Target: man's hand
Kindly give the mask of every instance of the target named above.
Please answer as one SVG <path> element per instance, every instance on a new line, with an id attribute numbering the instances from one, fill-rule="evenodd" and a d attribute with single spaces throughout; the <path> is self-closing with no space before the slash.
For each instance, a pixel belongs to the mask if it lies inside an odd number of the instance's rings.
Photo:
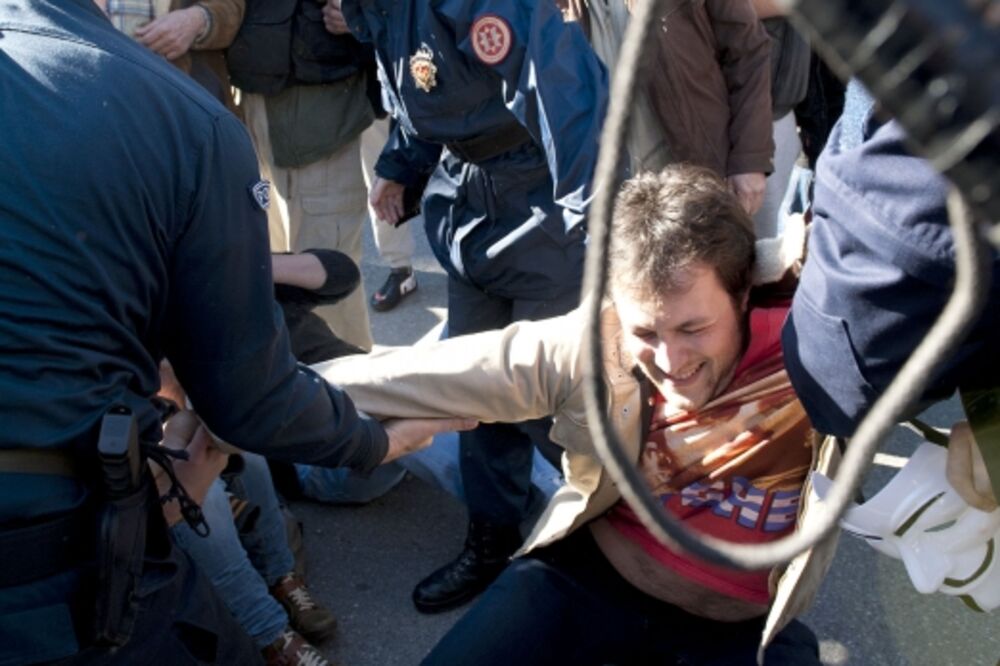
<path id="1" fill-rule="evenodd" d="M 181 411 L 168 421 L 164 430 L 163 446 L 177 450 L 186 450 L 189 456 L 188 460 L 174 460 L 173 468 L 178 479 L 192 499 L 200 505 L 203 501 L 209 488 L 225 467 L 229 456 L 218 449 L 208 431 L 192 411 Z M 182 519 L 177 501 L 173 500 L 163 505 L 164 515 L 169 525 L 174 525 Z M 159 493 L 164 494 L 170 487 L 170 478 L 158 467 L 153 467 Z"/>
<path id="2" fill-rule="evenodd" d="M 405 187 L 399 183 L 376 176 L 370 195 L 370 203 L 380 220 L 394 226 L 400 221 L 404 213 L 403 204 L 403 196 Z"/>
<path id="3" fill-rule="evenodd" d="M 179 408 L 183 409 L 186 404 L 186 395 L 175 374 L 170 363 L 167 359 L 162 359 L 159 369 L 161 389 L 157 392 L 158 396 L 168 399 L 175 403 Z"/>
<path id="4" fill-rule="evenodd" d="M 752 0 L 751 3 L 759 19 L 771 18 L 778 16 L 786 16 L 788 13 L 784 6 L 774 0 Z"/>
<path id="5" fill-rule="evenodd" d="M 766 176 L 762 173 L 731 174 L 727 179 L 730 189 L 737 197 L 740 203 L 748 215 L 753 215 L 762 207 L 766 186 Z"/>
<path id="6" fill-rule="evenodd" d="M 175 60 L 189 51 L 194 41 L 206 26 L 206 20 L 205 13 L 198 7 L 193 6 L 188 8 L 172 11 L 161 17 L 137 29 L 135 33 L 137 41 L 168 60 Z"/>
<path id="7" fill-rule="evenodd" d="M 950 434 L 946 467 L 946 475 L 949 483 L 967 503 L 977 509 L 988 512 L 997 508 L 998 504 L 982 455 L 971 428 L 967 421 L 960 421 L 953 426 Z"/>
<path id="8" fill-rule="evenodd" d="M 475 419 L 455 418 L 449 419 L 398 419 L 386 421 L 382 424 L 389 438 L 389 449 L 382 463 L 389 462 L 397 458 L 424 448 L 430 444 L 433 436 L 442 432 L 470 430 L 479 424 Z"/>
<path id="9" fill-rule="evenodd" d="M 335 35 L 347 34 L 350 32 L 345 19 L 341 10 L 341 0 L 327 0 L 322 11 L 325 27 L 328 32 Z"/>

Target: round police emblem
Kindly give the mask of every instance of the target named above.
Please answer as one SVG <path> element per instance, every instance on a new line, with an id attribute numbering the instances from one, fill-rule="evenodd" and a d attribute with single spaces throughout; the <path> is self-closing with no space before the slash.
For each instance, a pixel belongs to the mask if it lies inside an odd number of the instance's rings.
<path id="1" fill-rule="evenodd" d="M 512 45 L 512 31 L 507 21 L 499 16 L 489 14 L 480 17 L 474 21 L 470 33 L 470 37 L 475 54 L 482 62 L 488 65 L 495 65 L 501 63 L 509 53 Z"/>

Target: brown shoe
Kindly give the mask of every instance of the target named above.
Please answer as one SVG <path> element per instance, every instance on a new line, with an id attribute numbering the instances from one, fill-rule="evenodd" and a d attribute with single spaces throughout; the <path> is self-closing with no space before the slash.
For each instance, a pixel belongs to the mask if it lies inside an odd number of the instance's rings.
<path id="1" fill-rule="evenodd" d="M 337 622 L 331 611 L 317 604 L 312 598 L 301 577 L 292 571 L 280 579 L 270 590 L 271 595 L 283 606 L 289 617 L 291 626 L 310 640 L 318 643 L 331 637 L 335 630 Z"/>
<path id="2" fill-rule="evenodd" d="M 332 666 L 330 662 L 312 645 L 307 642 L 302 636 L 290 628 L 286 629 L 273 643 L 261 650 L 267 666 Z"/>

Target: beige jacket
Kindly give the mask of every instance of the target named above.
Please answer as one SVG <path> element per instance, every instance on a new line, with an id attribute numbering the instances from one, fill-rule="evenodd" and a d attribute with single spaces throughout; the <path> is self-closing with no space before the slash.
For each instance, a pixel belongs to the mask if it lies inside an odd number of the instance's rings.
<path id="1" fill-rule="evenodd" d="M 520 552 L 526 552 L 563 537 L 611 508 L 621 496 L 597 457 L 585 416 L 581 338 L 586 319 L 582 308 L 561 317 L 535 322 L 517 322 L 506 328 L 416 347 L 382 350 L 366 356 L 352 356 L 313 366 L 325 379 L 346 389 L 358 408 L 376 417 L 471 417 L 486 422 L 514 422 L 554 415 L 550 438 L 565 449 L 562 464 L 567 482 L 554 496 Z M 611 420 L 629 455 L 638 462 L 648 415 L 643 407 L 648 390 L 621 345 L 622 331 L 614 308 L 609 306 L 602 312 L 602 338 L 604 342 L 604 377 Z M 766 645 L 781 628 L 810 605 L 833 556 L 837 534 L 795 560 L 784 570 L 771 577 L 776 590 L 761 645 Z M 840 454 L 831 439 L 814 446 L 814 467 L 832 475 Z M 799 521 L 803 520 L 809 493 L 805 487 Z"/>

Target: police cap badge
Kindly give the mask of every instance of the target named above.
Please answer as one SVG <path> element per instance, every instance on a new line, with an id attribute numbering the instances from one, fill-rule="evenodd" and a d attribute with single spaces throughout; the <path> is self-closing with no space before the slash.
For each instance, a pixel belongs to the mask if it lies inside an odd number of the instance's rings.
<path id="1" fill-rule="evenodd" d="M 410 72 L 414 80 L 416 87 L 425 92 L 430 92 L 431 89 L 436 86 L 436 78 L 437 68 L 433 61 L 433 52 L 425 42 L 414 54 L 410 56 L 409 62 L 410 66 Z"/>

